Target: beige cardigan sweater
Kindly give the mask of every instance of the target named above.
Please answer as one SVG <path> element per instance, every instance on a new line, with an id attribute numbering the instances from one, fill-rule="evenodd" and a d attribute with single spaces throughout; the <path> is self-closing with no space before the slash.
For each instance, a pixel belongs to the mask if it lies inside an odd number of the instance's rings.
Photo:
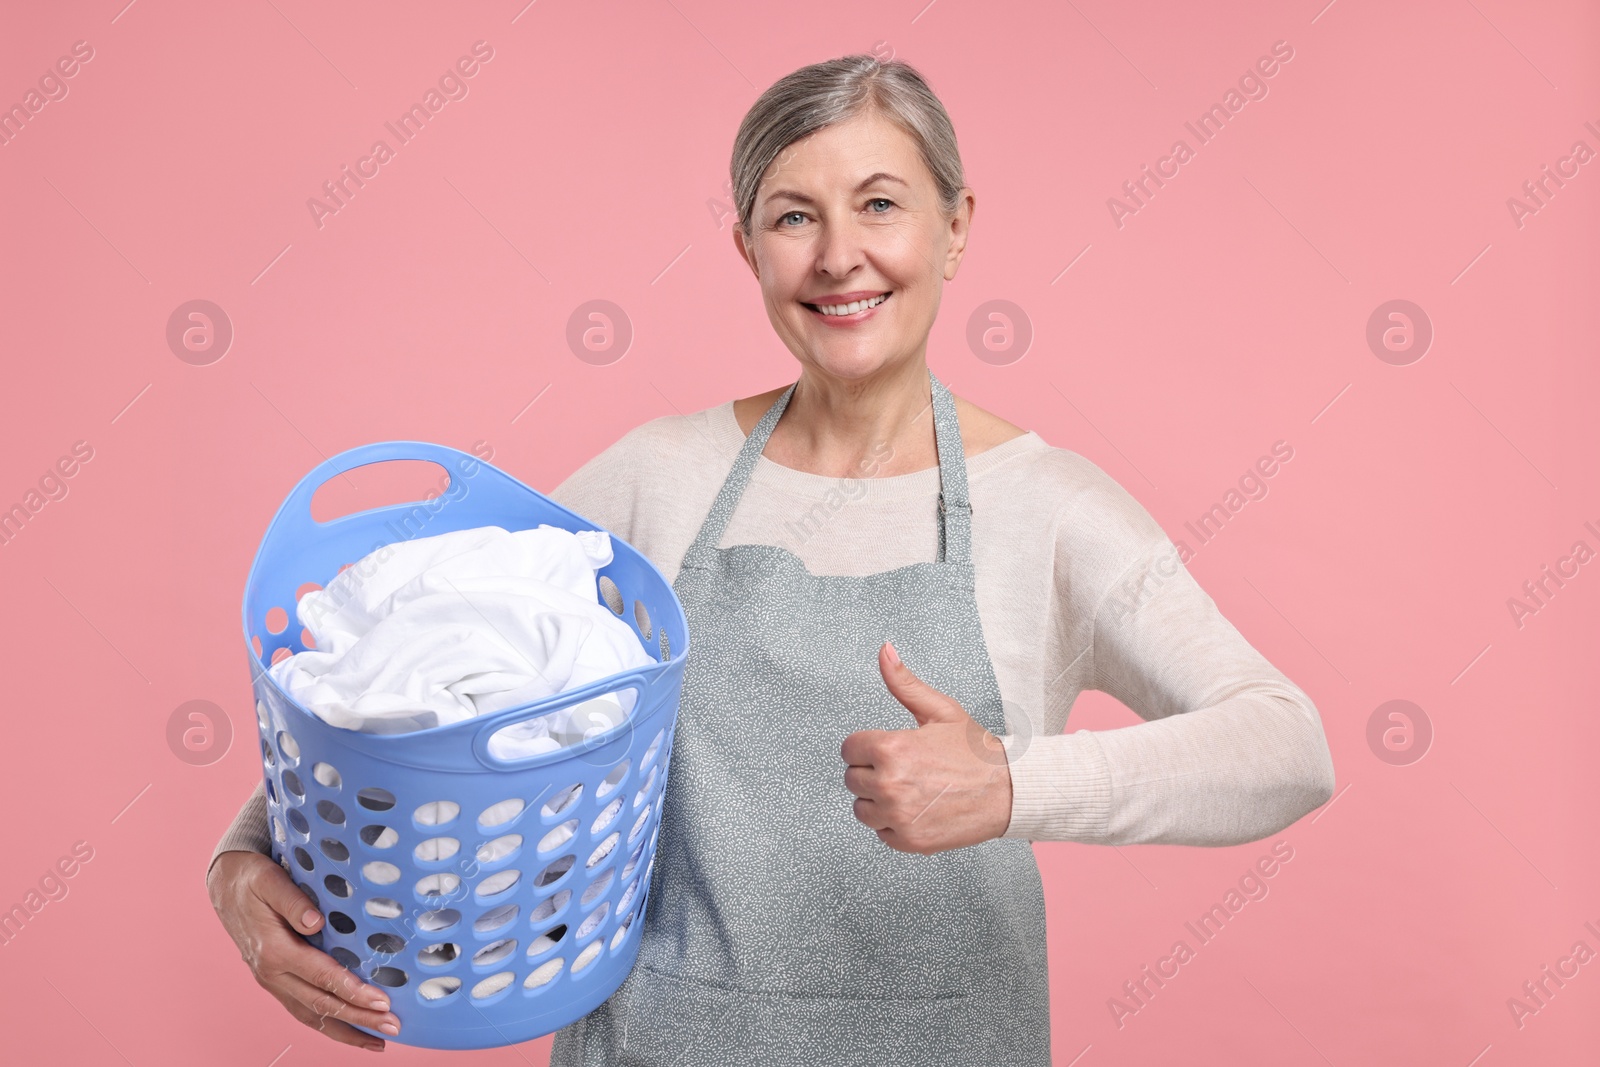
<path id="1" fill-rule="evenodd" d="M 1312 701 L 1248 643 L 1178 561 L 1177 550 L 1145 508 L 1095 464 L 1030 432 L 968 458 L 977 606 L 1004 705 L 1014 801 L 1006 837 L 1110 844 L 1161 843 L 1219 846 L 1253 841 L 1281 830 L 1331 798 L 1335 777 L 1320 718 Z M 884 478 L 837 479 L 786 468 L 762 456 L 719 545 L 762 543 L 789 548 L 815 574 L 867 574 L 936 558 L 938 468 Z M 639 425 L 575 472 L 548 495 L 640 549 L 671 581 L 745 439 L 729 402 L 691 414 L 660 417 Z M 1120 729 L 1063 731 L 1074 700 L 1085 689 L 1103 690 L 1146 720 Z M 271 851 L 263 788 L 260 782 L 214 850 Z"/>

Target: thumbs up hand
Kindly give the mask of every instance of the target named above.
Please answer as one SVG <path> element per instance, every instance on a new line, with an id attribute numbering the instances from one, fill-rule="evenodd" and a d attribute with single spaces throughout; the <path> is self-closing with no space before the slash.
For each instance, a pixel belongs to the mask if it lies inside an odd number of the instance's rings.
<path id="1" fill-rule="evenodd" d="M 982 728 L 955 699 L 925 683 L 901 662 L 891 643 L 880 647 L 879 667 L 889 692 L 908 710 L 916 725 L 900 730 L 863 730 L 850 734 L 841 745 L 846 787 L 855 795 L 854 815 L 892 849 L 926 855 L 962 847 L 1000 836 L 1010 823 L 1012 799 L 1011 776 L 1001 740 Z"/>

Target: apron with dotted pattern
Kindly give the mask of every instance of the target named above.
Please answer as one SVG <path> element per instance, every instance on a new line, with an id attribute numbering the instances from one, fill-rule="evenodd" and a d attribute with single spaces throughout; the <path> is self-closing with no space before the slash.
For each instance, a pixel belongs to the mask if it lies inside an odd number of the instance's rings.
<path id="1" fill-rule="evenodd" d="M 1049 1067 L 1050 1045 L 1044 906 L 1040 876 L 1029 841 L 999 838 L 929 856 L 895 851 L 855 818 L 839 746 L 857 729 L 912 729 L 916 720 L 887 690 L 876 662 L 879 645 L 889 639 L 920 678 L 955 699 L 991 734 L 1005 733 L 1002 703 L 977 612 L 966 464 L 952 395 L 930 374 L 941 488 L 939 558 L 865 576 L 816 576 L 783 547 L 751 544 L 716 547 L 794 385 L 775 401 L 746 441 L 682 564 L 674 587 L 687 612 L 691 640 L 637 965 L 617 992 L 592 1013 L 556 1034 L 551 1067 L 748 1067 L 924 1064 Z"/>

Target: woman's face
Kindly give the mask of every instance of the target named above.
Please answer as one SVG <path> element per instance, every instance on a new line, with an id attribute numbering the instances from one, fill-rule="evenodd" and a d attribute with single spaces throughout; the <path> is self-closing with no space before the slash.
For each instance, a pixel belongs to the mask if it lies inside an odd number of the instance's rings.
<path id="1" fill-rule="evenodd" d="M 941 216 L 935 183 L 911 137 L 894 123 L 870 112 L 817 132 L 786 147 L 763 176 L 753 208 L 749 241 L 735 226 L 735 243 L 759 279 L 770 322 L 801 365 L 840 379 L 862 379 L 925 357 L 926 342 L 939 306 L 943 282 L 954 278 L 963 253 L 975 198 L 964 188 L 953 220 Z M 841 315 L 849 304 L 881 298 L 883 302 Z"/>

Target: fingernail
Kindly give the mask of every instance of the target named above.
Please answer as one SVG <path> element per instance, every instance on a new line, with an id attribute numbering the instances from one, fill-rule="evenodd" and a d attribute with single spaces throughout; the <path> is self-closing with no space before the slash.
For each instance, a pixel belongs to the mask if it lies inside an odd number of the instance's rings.
<path id="1" fill-rule="evenodd" d="M 363 1045 L 366 1050 L 377 1052 L 382 1052 L 387 1047 L 381 1043 L 374 1042 Z"/>
<path id="2" fill-rule="evenodd" d="M 390 1006 L 388 1000 L 382 997 L 375 997 L 369 1001 L 369 1005 L 373 1010 L 382 1011 L 388 1011 Z"/>
<path id="3" fill-rule="evenodd" d="M 398 1025 L 391 1023 L 384 1023 L 379 1026 L 380 1030 L 392 1036 L 397 1035 L 399 1031 Z"/>
<path id="4" fill-rule="evenodd" d="M 898 652 L 891 643 L 886 643 L 889 658 L 891 663 L 899 665 L 901 662 Z"/>
<path id="5" fill-rule="evenodd" d="M 313 926 L 318 922 L 320 915 L 315 909 L 305 911 L 302 917 L 302 924 L 307 927 Z"/>

